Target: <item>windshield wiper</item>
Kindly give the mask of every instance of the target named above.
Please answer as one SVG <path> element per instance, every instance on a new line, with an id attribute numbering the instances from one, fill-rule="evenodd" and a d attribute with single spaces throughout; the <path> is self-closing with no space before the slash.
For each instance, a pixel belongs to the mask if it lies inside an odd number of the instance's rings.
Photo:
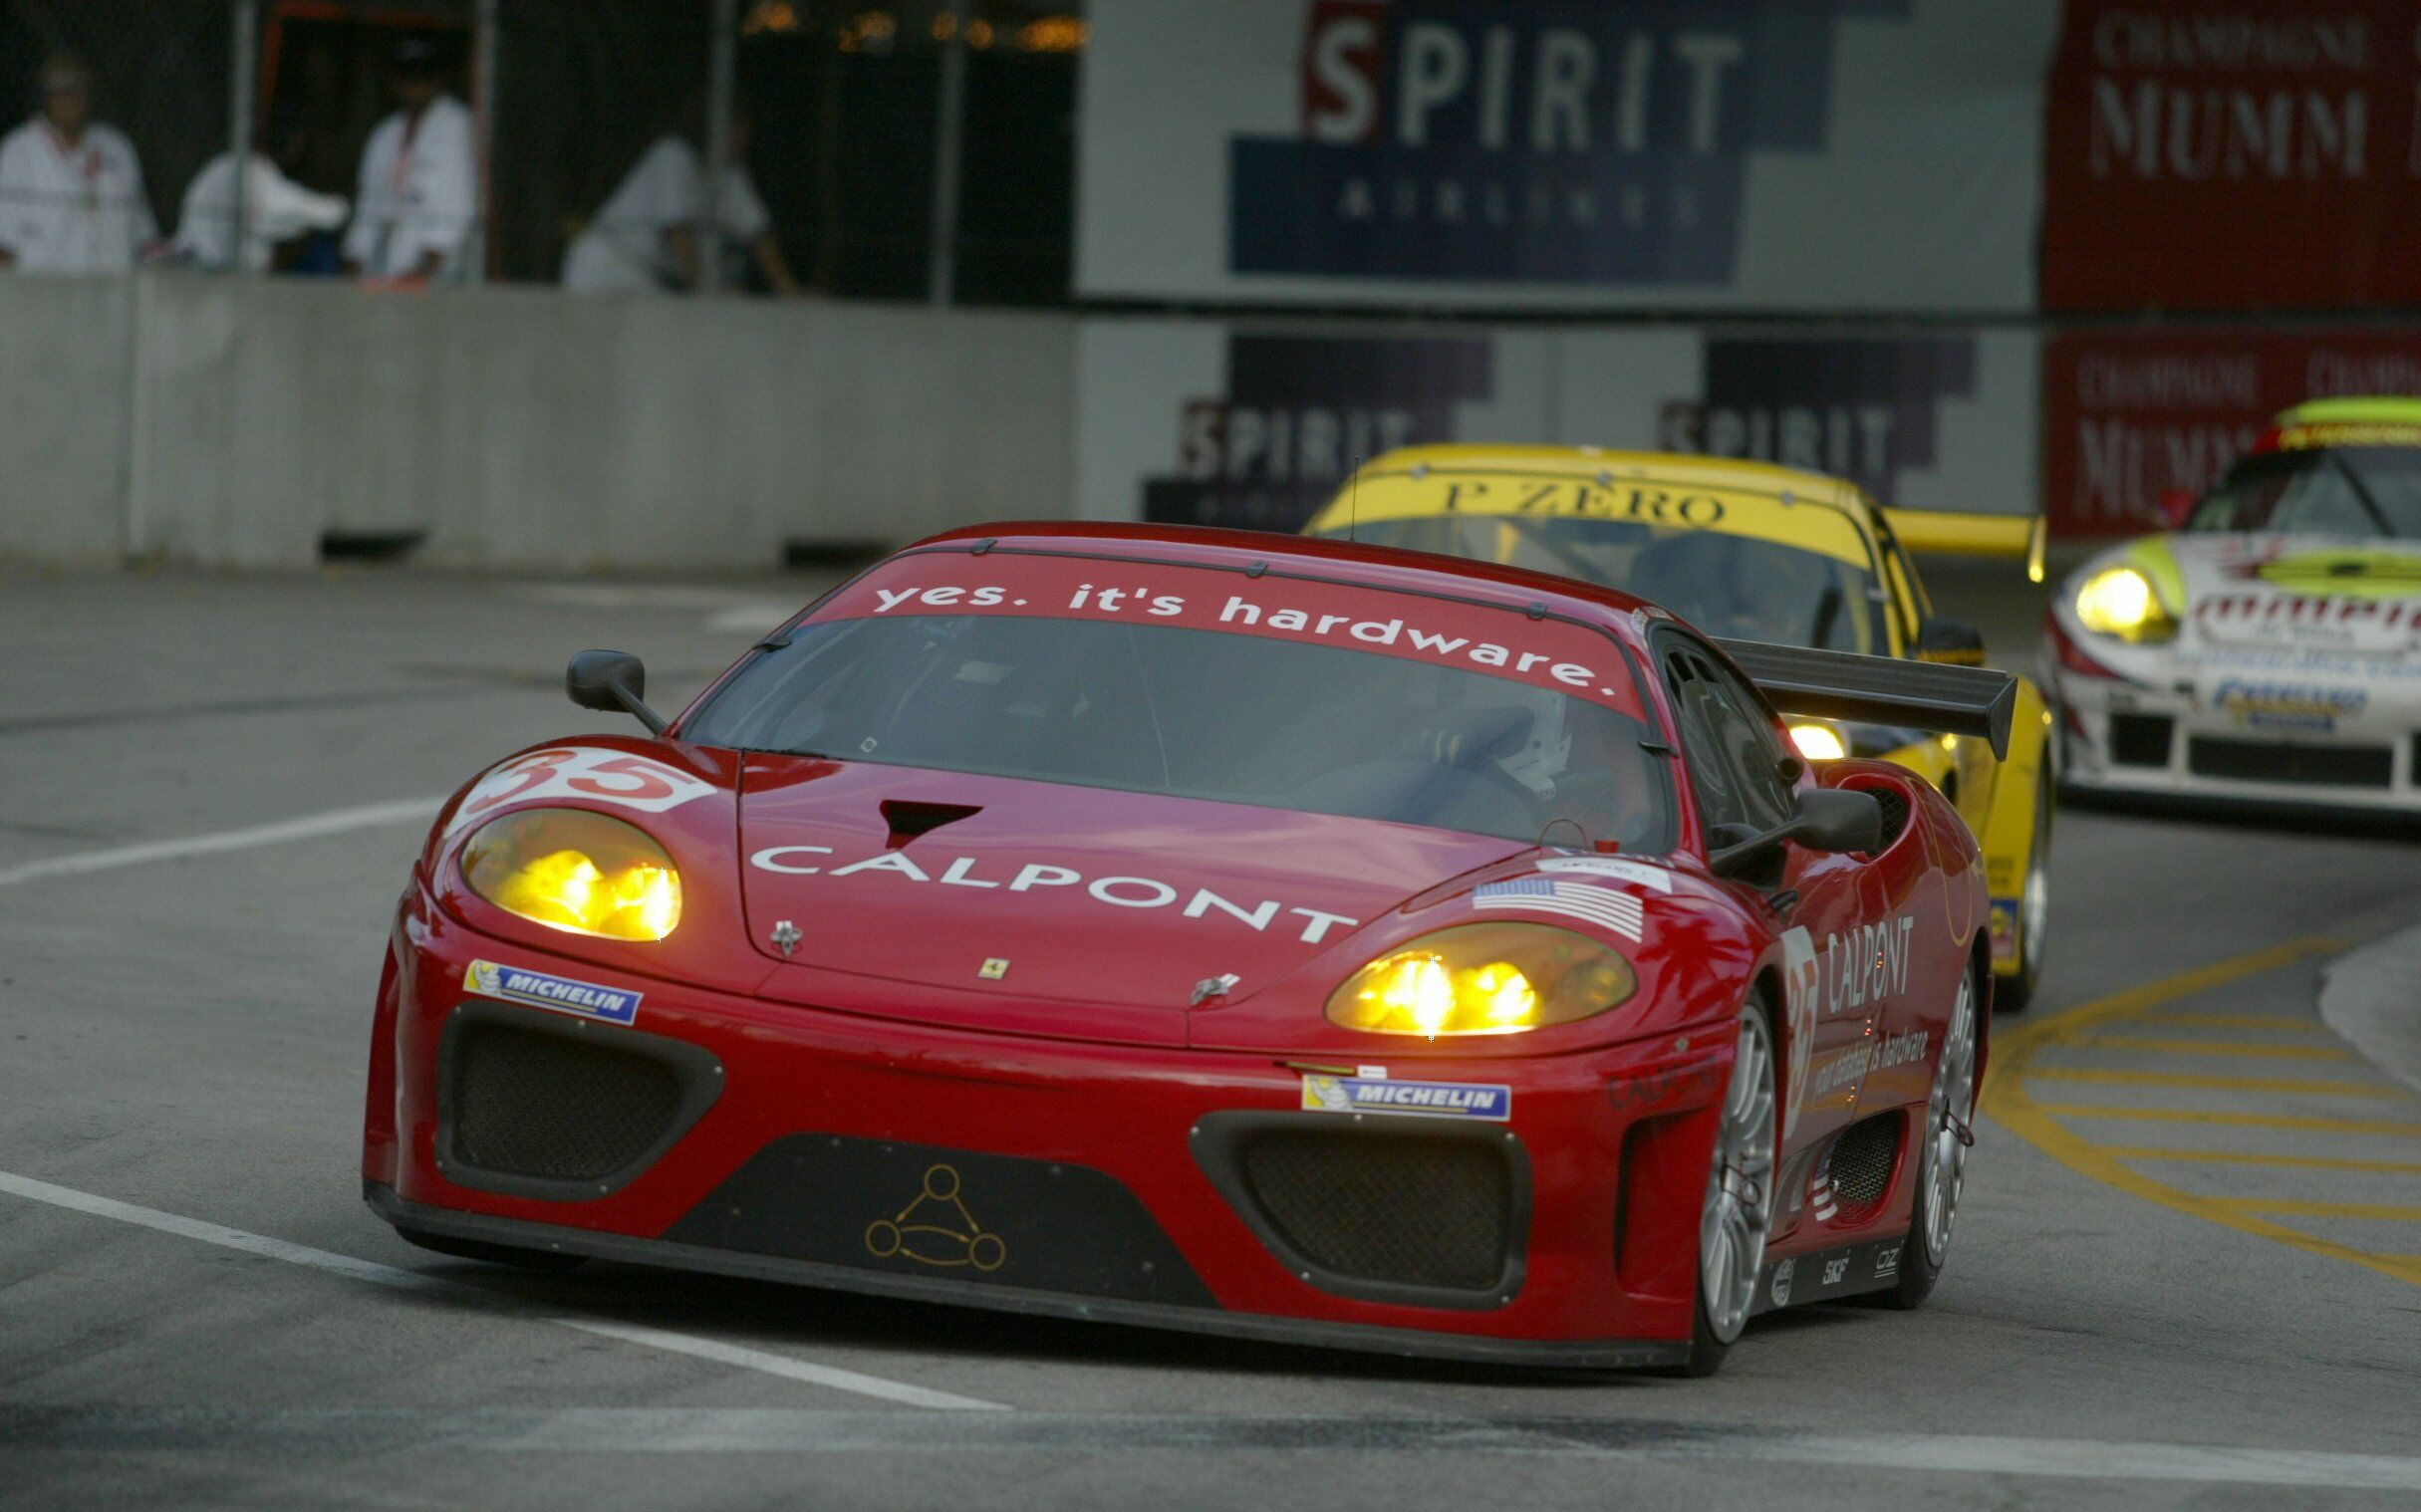
<path id="1" fill-rule="evenodd" d="M 1824 648 L 1842 604 L 1842 596 L 1837 584 L 1826 585 L 1817 607 L 1814 624 L 1808 644 L 1816 648 Z"/>

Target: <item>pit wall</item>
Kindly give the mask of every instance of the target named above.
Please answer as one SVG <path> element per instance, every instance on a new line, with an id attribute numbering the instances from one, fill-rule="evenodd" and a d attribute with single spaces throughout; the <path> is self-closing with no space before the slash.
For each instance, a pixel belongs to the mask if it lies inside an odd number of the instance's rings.
<path id="1" fill-rule="evenodd" d="M 2054 537 L 2079 541 L 2155 528 L 2162 492 L 2207 485 L 2286 403 L 2346 387 L 2410 388 L 2421 370 L 2421 331 L 2300 331 L 1613 322 L 1561 325 L 1006 313 L 862 303 L 571 296 L 536 287 L 376 296 L 342 284 L 149 272 L 126 280 L 0 278 L 0 559 L 69 568 L 152 561 L 244 570 L 310 567 L 330 536 L 419 538 L 411 560 L 436 566 L 543 572 L 766 569 L 794 545 L 888 545 L 986 519 L 1080 516 L 1291 528 L 1330 494 L 1353 461 L 1405 442 L 1477 440 L 1654 447 L 1766 457 L 1849 476 L 1890 504 L 2050 516 Z"/>
<path id="2" fill-rule="evenodd" d="M 505 289 L 379 297 L 333 283 L 217 279 L 163 272 L 111 280 L 0 278 L 0 556 L 67 568 L 154 560 L 222 568 L 296 568 L 318 562 L 325 537 L 424 533 L 413 561 L 514 570 L 686 569 L 772 566 L 790 541 L 901 541 L 982 518 L 1064 513 L 1072 489 L 1073 324 L 1066 318 L 830 303 L 565 296 L 553 290 Z"/>

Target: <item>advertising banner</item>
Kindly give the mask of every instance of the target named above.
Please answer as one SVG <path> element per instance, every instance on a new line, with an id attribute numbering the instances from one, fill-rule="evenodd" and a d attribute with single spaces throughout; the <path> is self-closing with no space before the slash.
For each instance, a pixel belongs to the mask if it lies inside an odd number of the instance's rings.
<path id="1" fill-rule="evenodd" d="M 1593 445 L 1614 449 L 1682 450 L 1764 460 L 1850 478 L 1887 504 L 1960 511 L 2030 513 L 2036 496 L 2036 339 L 2028 332 L 1934 331 L 1872 335 L 1682 328 L 1540 331 L 1480 327 L 1401 333 L 1302 325 L 1196 323 L 1106 318 L 1087 320 L 1080 341 L 1078 472 L 1082 511 L 1087 517 L 1295 530 L 1334 495 L 1355 463 L 1401 445 L 1446 441 Z"/>
<path id="2" fill-rule="evenodd" d="M 2147 331 L 2067 333 L 2048 343 L 2042 363 L 2045 507 L 2054 536 L 2112 536 L 2161 529 L 2160 502 L 2173 488 L 2199 494 L 2260 436 L 2279 411 L 2307 398 L 2388 393 L 2421 393 L 2421 331 Z"/>
<path id="3" fill-rule="evenodd" d="M 2044 71 L 2057 18 L 2055 0 L 1094 0 L 1083 85 L 1077 289 L 1085 297 L 1403 306 L 2010 312 L 2030 309 Z"/>
<path id="4" fill-rule="evenodd" d="M 2421 0 L 2070 0 L 2048 88 L 2040 298 L 2048 310 L 2343 308 L 2421 303 Z"/>

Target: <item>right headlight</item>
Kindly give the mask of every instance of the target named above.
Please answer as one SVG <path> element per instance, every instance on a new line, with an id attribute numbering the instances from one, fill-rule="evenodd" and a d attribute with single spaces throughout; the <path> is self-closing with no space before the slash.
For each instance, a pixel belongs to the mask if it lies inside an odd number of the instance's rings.
<path id="1" fill-rule="evenodd" d="M 1849 753 L 1849 745 L 1842 732 L 1829 723 L 1811 720 L 1792 723 L 1787 731 L 1800 756 L 1810 761 L 1826 761 L 1840 759 Z"/>
<path id="2" fill-rule="evenodd" d="M 2077 589 L 2074 607 L 2079 621 L 2088 630 L 2130 642 L 2158 642 L 2174 638 L 2178 626 L 2146 574 L 2130 566 L 2111 566 L 2091 575 Z"/>
<path id="3" fill-rule="evenodd" d="M 1453 926 L 1422 937 L 1373 960 L 1349 977 L 1328 999 L 1326 1017 L 1343 1027 L 1375 1033 L 1429 1037 L 1512 1034 L 1584 1018 L 1620 1005 L 1637 990 L 1636 972 L 1622 955 L 1576 932 L 1548 925 L 1503 920 Z"/>
<path id="4" fill-rule="evenodd" d="M 567 932 L 625 940 L 652 941 L 667 937 L 679 921 L 681 884 L 671 858 L 651 837 L 627 823 L 585 809 L 535 808 L 512 813 L 486 824 L 465 844 L 459 861 L 466 882 L 480 897 L 518 916 Z"/>

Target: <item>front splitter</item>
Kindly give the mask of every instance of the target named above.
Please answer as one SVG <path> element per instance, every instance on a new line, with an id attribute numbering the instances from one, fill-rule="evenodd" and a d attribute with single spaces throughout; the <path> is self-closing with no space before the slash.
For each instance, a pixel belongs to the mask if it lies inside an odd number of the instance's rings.
<path id="1" fill-rule="evenodd" d="M 1688 1340 L 1530 1341 L 1306 1320 L 881 1273 L 848 1267 L 471 1213 L 409 1202 L 382 1182 L 364 1180 L 365 1201 L 391 1225 L 450 1238 L 544 1252 L 800 1285 L 850 1293 L 1015 1314 L 1142 1327 L 1257 1341 L 1507 1368 L 1575 1370 L 1637 1370 L 1683 1366 L 1691 1354 Z"/>

